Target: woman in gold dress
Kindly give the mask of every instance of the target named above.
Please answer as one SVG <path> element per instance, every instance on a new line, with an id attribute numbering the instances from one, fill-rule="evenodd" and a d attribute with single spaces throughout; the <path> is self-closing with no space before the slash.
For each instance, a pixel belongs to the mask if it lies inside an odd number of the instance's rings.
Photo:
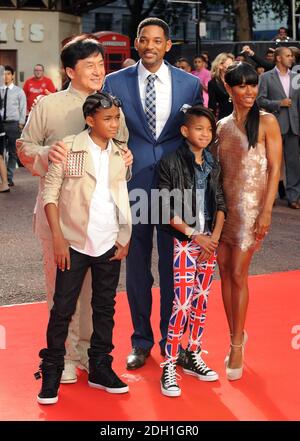
<path id="1" fill-rule="evenodd" d="M 225 360 L 227 378 L 234 381 L 242 377 L 244 348 L 247 339 L 247 335 L 244 329 L 248 303 L 248 270 L 254 252 L 259 246 L 270 228 L 272 209 L 278 186 L 282 152 L 281 136 L 279 126 L 275 117 L 265 112 L 260 112 L 256 100 L 258 89 L 258 76 L 253 67 L 247 63 L 235 62 L 228 69 L 225 75 L 226 88 L 233 102 L 234 110 L 232 114 L 219 121 L 218 125 L 219 147 L 219 156 L 223 177 L 223 187 L 227 210 L 227 216 L 224 226 L 218 250 L 218 261 L 221 277 L 222 295 L 231 337 L 230 351 Z"/>

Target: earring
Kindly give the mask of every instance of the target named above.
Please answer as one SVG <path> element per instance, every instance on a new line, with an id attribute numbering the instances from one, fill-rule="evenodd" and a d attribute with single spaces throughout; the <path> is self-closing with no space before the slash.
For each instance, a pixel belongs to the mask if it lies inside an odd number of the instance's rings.
<path id="1" fill-rule="evenodd" d="M 232 100 L 231 96 L 229 96 L 228 100 L 231 104 Z"/>

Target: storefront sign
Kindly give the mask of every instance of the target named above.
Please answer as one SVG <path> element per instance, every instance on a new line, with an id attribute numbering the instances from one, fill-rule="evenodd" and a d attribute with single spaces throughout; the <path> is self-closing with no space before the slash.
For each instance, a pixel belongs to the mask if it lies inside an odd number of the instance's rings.
<path id="1" fill-rule="evenodd" d="M 14 34 L 14 40 L 17 42 L 23 42 L 25 39 L 27 34 L 29 40 L 33 42 L 42 42 L 44 39 L 44 25 L 34 23 L 29 25 L 28 31 L 24 23 L 21 19 L 15 19 L 14 23 L 12 26 Z M 5 43 L 3 42 L 8 42 L 9 23 L 3 22 L 0 18 L 0 42 Z"/>

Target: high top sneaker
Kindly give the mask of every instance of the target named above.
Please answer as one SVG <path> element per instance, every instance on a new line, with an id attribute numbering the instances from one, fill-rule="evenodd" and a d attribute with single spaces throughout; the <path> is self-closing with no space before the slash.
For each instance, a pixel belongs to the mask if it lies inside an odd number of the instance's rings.
<path id="1" fill-rule="evenodd" d="M 181 390 L 177 383 L 177 377 L 178 379 L 182 378 L 176 373 L 176 362 L 171 360 L 166 361 L 160 365 L 163 369 L 163 370 L 160 383 L 161 383 L 161 391 L 163 395 L 171 397 L 176 397 L 181 395 Z"/>
<path id="2" fill-rule="evenodd" d="M 88 383 L 90 387 L 101 389 L 113 394 L 118 394 L 125 393 L 129 391 L 129 387 L 119 378 L 113 370 L 111 366 L 112 362 L 112 357 L 108 355 L 106 357 L 100 360 L 96 360 L 92 359 L 89 360 L 89 370 Z"/>
<path id="3" fill-rule="evenodd" d="M 42 386 L 37 398 L 38 403 L 43 404 L 55 404 L 58 400 L 58 391 L 60 383 L 63 367 L 51 362 L 48 362 L 43 360 L 39 367 L 39 371 L 34 374 L 36 379 L 42 378 Z"/>
<path id="4" fill-rule="evenodd" d="M 218 374 L 207 366 L 201 357 L 201 353 L 205 351 L 199 351 L 191 352 L 187 350 L 186 351 L 185 361 L 183 367 L 183 371 L 187 374 L 195 376 L 200 380 L 205 381 L 215 381 L 219 379 Z"/>

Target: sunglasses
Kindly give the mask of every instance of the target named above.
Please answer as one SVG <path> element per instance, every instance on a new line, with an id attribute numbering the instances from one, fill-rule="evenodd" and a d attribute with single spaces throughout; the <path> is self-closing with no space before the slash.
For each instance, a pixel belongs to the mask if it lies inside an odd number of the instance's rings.
<path id="1" fill-rule="evenodd" d="M 90 110 L 93 110 L 97 108 L 101 107 L 105 109 L 109 109 L 110 108 L 114 105 L 117 107 L 121 107 L 122 105 L 121 100 L 115 97 L 103 96 L 99 99 L 95 99 L 95 103 Z"/>

